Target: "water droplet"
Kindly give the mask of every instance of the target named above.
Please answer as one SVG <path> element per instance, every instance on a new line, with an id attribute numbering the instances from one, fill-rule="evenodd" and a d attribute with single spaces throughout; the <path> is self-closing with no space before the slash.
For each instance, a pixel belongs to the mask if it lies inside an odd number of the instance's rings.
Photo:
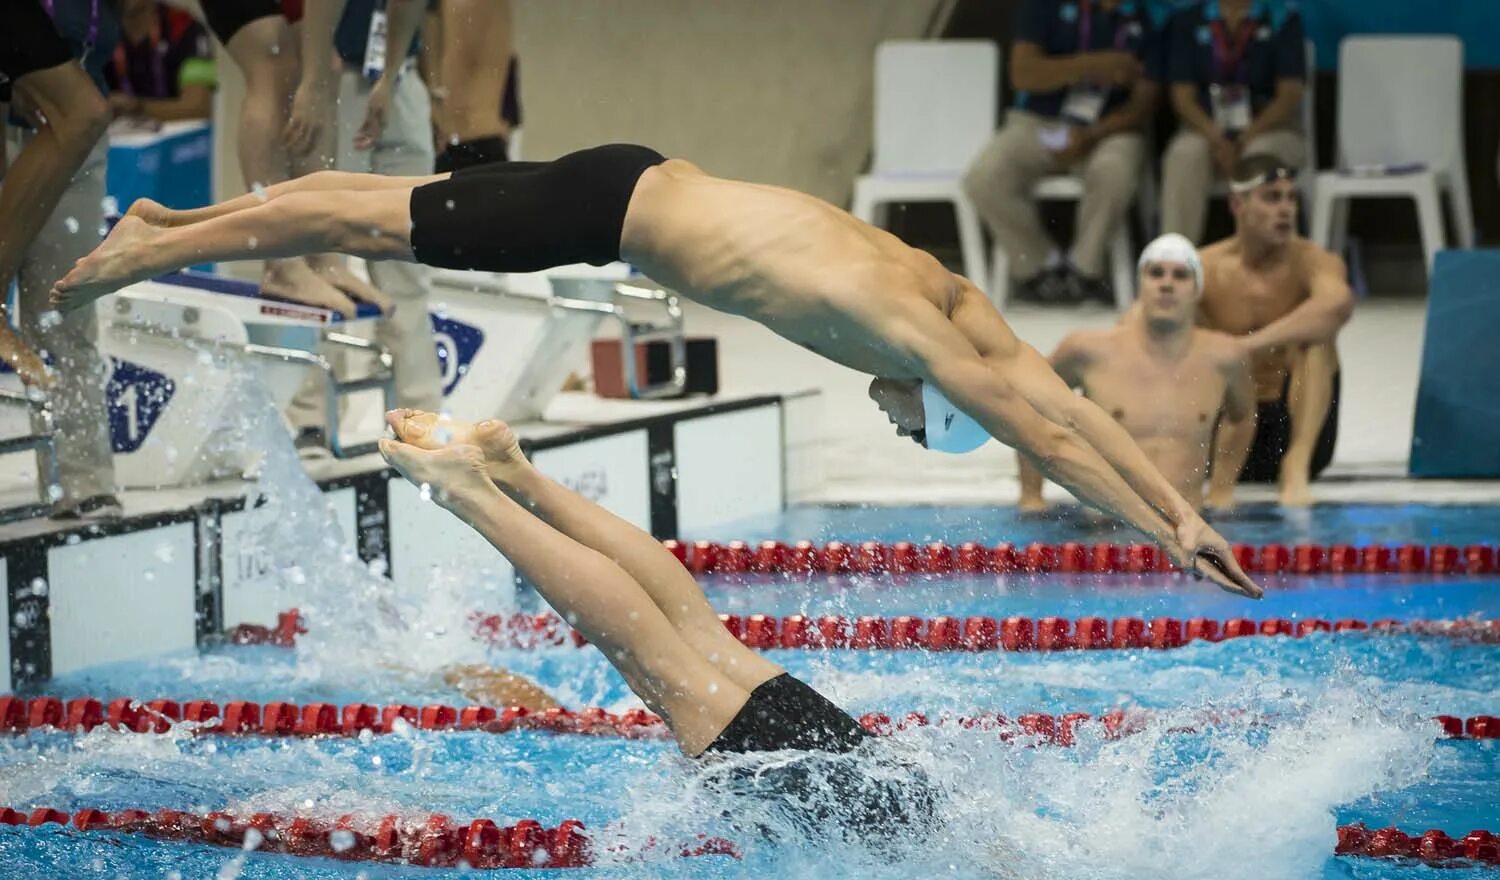
<path id="1" fill-rule="evenodd" d="M 69 216 L 64 219 L 64 225 L 69 234 L 76 234 L 80 227 L 80 223 L 75 217 Z"/>
<path id="2" fill-rule="evenodd" d="M 101 210 L 107 216 L 114 216 L 120 213 L 118 201 L 113 195 L 107 195 L 101 199 Z"/>
<path id="3" fill-rule="evenodd" d="M 454 200 L 450 199 L 445 201 L 445 205 L 446 209 L 451 211 L 454 210 L 455 206 Z"/>
<path id="4" fill-rule="evenodd" d="M 27 621 L 26 615 L 22 612 L 18 612 L 13 615 L 13 622 L 15 627 L 20 628 L 25 628 Z"/>
<path id="5" fill-rule="evenodd" d="M 432 486 L 428 483 L 425 482 L 420 485 L 419 495 L 422 501 L 426 502 L 432 500 Z"/>
<path id="6" fill-rule="evenodd" d="M 372 742 L 374 738 L 374 734 L 372 730 L 368 728 L 362 728 L 359 732 L 358 739 L 361 744 L 367 745 Z"/>
<path id="7" fill-rule="evenodd" d="M 310 798 L 303 800 L 303 808 L 307 810 L 311 810 L 315 805 L 315 801 Z"/>
<path id="8" fill-rule="evenodd" d="M 38 326 L 43 330 L 48 330 L 60 324 L 62 320 L 62 316 L 60 312 L 56 310 L 48 310 L 38 315 Z"/>
<path id="9" fill-rule="evenodd" d="M 258 239 L 254 236 L 250 236 L 247 241 L 248 246 L 252 251 L 258 247 Z"/>
<path id="10" fill-rule="evenodd" d="M 382 756 L 376 755 L 371 757 L 371 762 L 373 766 L 378 767 L 382 766 L 383 761 Z M 393 730 L 395 729 L 393 724 Z"/>
<path id="11" fill-rule="evenodd" d="M 329 839 L 331 847 L 334 851 L 339 853 L 346 852 L 354 846 L 356 841 L 353 832 L 347 829 L 336 829 L 330 833 Z"/>
<path id="12" fill-rule="evenodd" d="M 31 592 L 33 596 L 43 597 L 48 594 L 48 584 L 44 578 L 39 577 L 32 579 L 31 586 Z"/>
<path id="13" fill-rule="evenodd" d="M 254 828 L 247 828 L 244 835 L 242 847 L 245 851 L 254 851 L 259 848 L 264 839 L 262 833 L 258 830 Z"/>
<path id="14" fill-rule="evenodd" d="M 259 182 L 254 182 L 250 188 L 255 197 L 262 202 L 268 201 L 269 197 L 268 192 L 265 186 Z"/>
<path id="15" fill-rule="evenodd" d="M 230 822 L 227 818 L 219 817 L 214 822 L 215 830 L 221 833 L 227 833 L 232 827 Z"/>
<path id="16" fill-rule="evenodd" d="M 47 489 L 47 493 L 50 500 L 54 502 L 60 501 L 64 495 L 64 490 L 59 484 L 50 484 Z"/>
<path id="17" fill-rule="evenodd" d="M 708 683 L 707 688 L 709 694 L 716 694 L 719 688 L 718 683 L 712 681 Z"/>
<path id="18" fill-rule="evenodd" d="M 162 542 L 157 545 L 154 550 L 154 554 L 157 559 L 164 563 L 171 563 L 175 557 L 175 548 L 166 542 Z"/>
<path id="19" fill-rule="evenodd" d="M 65 544 L 70 545 L 77 545 L 82 539 L 76 534 L 69 534 L 65 539 Z M 49 488 L 49 496 L 50 494 L 50 486 Z"/>
<path id="20" fill-rule="evenodd" d="M 182 874 L 176 870 L 172 870 L 166 874 L 164 880 L 183 880 Z"/>

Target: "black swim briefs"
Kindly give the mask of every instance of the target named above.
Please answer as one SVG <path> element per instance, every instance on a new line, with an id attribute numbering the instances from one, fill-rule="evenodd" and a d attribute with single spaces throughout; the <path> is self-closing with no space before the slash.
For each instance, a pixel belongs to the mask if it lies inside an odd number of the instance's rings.
<path id="1" fill-rule="evenodd" d="M 0 19 L 0 79 L 7 87 L 27 74 L 61 65 L 75 59 L 72 50 L 57 29 L 40 0 L 9 0 Z"/>
<path id="2" fill-rule="evenodd" d="M 1239 477 L 1239 482 L 1262 483 L 1276 483 L 1279 479 L 1281 462 L 1290 441 L 1291 419 L 1286 401 L 1290 380 L 1282 388 L 1281 399 L 1259 403 L 1256 432 L 1249 454 Z M 1337 437 L 1341 381 L 1341 372 L 1335 371 L 1332 382 L 1332 394 L 1327 415 L 1320 431 L 1311 462 L 1309 478 L 1316 478 L 1331 462 Z"/>
<path id="3" fill-rule="evenodd" d="M 221 43 L 227 44 L 240 29 L 258 19 L 271 16 L 279 16 L 283 14 L 281 0 L 200 0 L 204 15 L 210 29 Z"/>

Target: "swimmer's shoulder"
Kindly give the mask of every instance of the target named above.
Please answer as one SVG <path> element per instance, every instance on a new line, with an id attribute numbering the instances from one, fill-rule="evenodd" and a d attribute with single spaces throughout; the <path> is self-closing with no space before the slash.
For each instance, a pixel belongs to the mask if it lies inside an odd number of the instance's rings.
<path id="1" fill-rule="evenodd" d="M 1095 363 L 1103 353 L 1109 350 L 1117 336 L 1117 328 L 1081 330 L 1071 332 L 1060 341 L 1049 359 L 1055 366 L 1068 365 L 1075 369 L 1083 369 Z"/>
<path id="2" fill-rule="evenodd" d="M 1336 273 L 1347 279 L 1347 265 L 1341 256 L 1323 247 L 1310 239 L 1298 237 L 1294 240 L 1293 247 L 1294 260 L 1300 275 L 1309 280 L 1314 276 L 1325 273 Z"/>

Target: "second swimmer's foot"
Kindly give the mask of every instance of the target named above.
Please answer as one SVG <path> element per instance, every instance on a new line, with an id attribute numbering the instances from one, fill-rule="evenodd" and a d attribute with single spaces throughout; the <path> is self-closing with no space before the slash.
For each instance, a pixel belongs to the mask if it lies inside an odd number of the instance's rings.
<path id="1" fill-rule="evenodd" d="M 483 451 L 490 477 L 498 483 L 507 483 L 529 464 L 510 425 L 498 420 L 488 420 L 472 423 L 425 411 L 409 409 L 398 409 L 387 412 L 386 421 L 397 438 L 406 443 L 425 449 L 437 449 L 455 445 L 474 445 Z"/>

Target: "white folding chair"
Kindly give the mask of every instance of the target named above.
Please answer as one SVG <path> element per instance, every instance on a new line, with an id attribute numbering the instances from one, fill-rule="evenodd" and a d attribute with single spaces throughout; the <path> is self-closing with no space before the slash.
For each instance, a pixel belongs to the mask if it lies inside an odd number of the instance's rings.
<path id="1" fill-rule="evenodd" d="M 1338 171 L 1318 174 L 1314 205 L 1312 239 L 1338 253 L 1345 245 L 1349 201 L 1358 198 L 1410 197 L 1416 205 L 1428 272 L 1445 240 L 1441 196 L 1445 191 L 1451 202 L 1459 247 L 1474 247 L 1474 223 L 1462 146 L 1463 119 L 1462 102 L 1463 51 L 1460 39 L 1450 36 L 1415 37 L 1349 37 L 1341 42 L 1338 134 Z M 1404 165 L 1420 165 L 1422 170 L 1401 174 L 1387 173 L 1381 169 Z"/>
<path id="2" fill-rule="evenodd" d="M 856 179 L 852 214 L 873 225 L 884 225 L 886 204 L 935 201 L 952 203 L 956 214 L 965 274 L 980 290 L 990 290 L 980 223 L 976 209 L 961 187 L 962 173 L 995 131 L 999 94 L 1000 50 L 988 40 L 952 40 L 944 41 L 886 41 L 875 51 L 874 156 L 871 173 Z"/>
<path id="3" fill-rule="evenodd" d="M 1108 246 L 1111 282 L 1117 309 L 1124 312 L 1134 302 L 1136 278 L 1135 255 L 1129 231 L 1129 214 L 1123 216 L 1113 232 Z M 1075 174 L 1062 174 L 1045 177 L 1036 184 L 1033 195 L 1036 200 L 1067 201 L 1080 202 L 1084 194 L 1082 178 Z M 992 297 L 999 309 L 1008 299 L 1010 284 L 1007 252 L 997 242 L 993 249 L 990 271 L 993 289 Z M 1149 163 L 1142 163 L 1139 199 L 1145 203 L 1148 198 L 1154 201 L 1154 179 L 1149 180 Z M 1152 188 L 1149 197 L 1145 192 L 1148 186 Z"/>

